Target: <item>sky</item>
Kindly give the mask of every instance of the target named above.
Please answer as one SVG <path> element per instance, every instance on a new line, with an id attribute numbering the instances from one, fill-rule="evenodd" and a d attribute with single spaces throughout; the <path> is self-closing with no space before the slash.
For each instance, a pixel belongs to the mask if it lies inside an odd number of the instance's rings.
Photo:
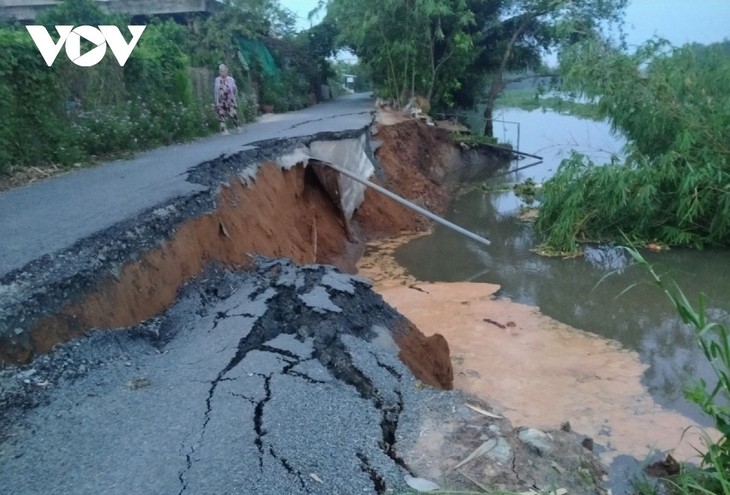
<path id="1" fill-rule="evenodd" d="M 689 42 L 710 43 L 730 39 L 730 0 L 631 0 L 626 12 L 626 23 L 627 39 L 630 45 L 637 45 L 655 35 L 661 36 L 677 46 Z M 298 27 L 303 30 L 311 25 L 307 19 L 308 12 L 317 6 L 318 0 L 280 0 L 281 4 L 295 12 L 298 17 Z"/>
<path id="2" fill-rule="evenodd" d="M 280 4 L 294 12 L 297 16 L 298 20 L 297 28 L 300 30 L 310 27 L 310 22 L 308 19 L 308 13 L 318 6 L 318 0 L 279 0 Z"/>
<path id="3" fill-rule="evenodd" d="M 730 0 L 632 0 L 626 11 L 626 22 L 627 40 L 630 45 L 637 45 L 655 35 L 665 38 L 675 45 L 680 45 L 690 42 L 697 42 L 705 44 L 730 39 Z"/>

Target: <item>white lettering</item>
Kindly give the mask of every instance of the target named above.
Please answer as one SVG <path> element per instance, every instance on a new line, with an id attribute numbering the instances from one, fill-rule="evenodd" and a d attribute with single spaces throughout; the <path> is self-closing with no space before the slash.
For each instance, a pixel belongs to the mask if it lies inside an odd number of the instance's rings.
<path id="1" fill-rule="evenodd" d="M 101 25 L 99 28 L 117 60 L 120 66 L 124 66 L 144 31 L 147 26 L 127 26 L 132 35 L 132 39 L 128 45 L 117 26 L 111 26 Z"/>
<path id="2" fill-rule="evenodd" d="M 25 26 L 49 68 L 52 65 L 61 49 L 72 31 L 73 26 L 60 25 L 62 26 L 55 26 L 56 30 L 59 35 L 59 41 L 55 44 L 50 35 L 44 26 Z"/>
<path id="3" fill-rule="evenodd" d="M 78 66 L 89 67 L 96 65 L 102 60 L 106 52 L 106 41 L 101 31 L 93 26 L 79 26 L 73 29 L 66 42 L 66 54 L 71 61 Z M 81 52 L 81 39 L 82 37 L 96 46 L 82 55 Z"/>
<path id="4" fill-rule="evenodd" d="M 65 26 L 55 26 L 59 36 L 59 41 L 54 43 L 45 26 L 25 26 L 47 65 L 51 66 L 57 57 L 64 44 L 67 57 L 75 64 L 82 67 L 90 67 L 96 65 L 105 57 L 107 44 L 108 45 L 120 66 L 124 66 L 141 37 L 141 36 L 147 26 L 127 26 L 132 36 L 131 41 L 127 43 L 119 28 L 111 25 L 104 25 L 97 27 L 85 25 L 75 27 Z M 81 37 L 96 46 L 82 55 L 81 52 Z"/>

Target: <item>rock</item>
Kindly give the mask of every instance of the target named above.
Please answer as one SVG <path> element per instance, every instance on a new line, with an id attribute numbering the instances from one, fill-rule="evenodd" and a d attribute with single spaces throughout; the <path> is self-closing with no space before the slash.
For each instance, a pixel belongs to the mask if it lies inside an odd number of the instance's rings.
<path id="1" fill-rule="evenodd" d="M 645 468 L 645 472 L 650 476 L 664 478 L 670 477 L 679 474 L 681 467 L 679 463 L 668 453 L 666 457 L 663 461 L 658 461 L 651 464 Z"/>
<path id="2" fill-rule="evenodd" d="M 540 454 L 543 455 L 553 450 L 552 440 L 549 434 L 533 428 L 526 428 L 518 432 L 518 438 L 525 444 Z"/>
<path id="3" fill-rule="evenodd" d="M 508 442 L 502 437 L 498 437 L 496 440 L 496 445 L 489 451 L 484 455 L 493 460 L 499 464 L 505 464 L 510 463 L 513 457 L 513 453 L 511 448 Z"/>
<path id="4" fill-rule="evenodd" d="M 427 479 L 414 477 L 409 475 L 405 475 L 404 478 L 406 484 L 415 490 L 420 493 L 425 493 L 434 491 L 440 489 L 440 486 L 433 482 Z"/>
<path id="5" fill-rule="evenodd" d="M 581 445 L 586 449 L 591 452 L 593 452 L 594 446 L 594 442 L 592 438 L 591 437 L 587 437 L 582 440 Z"/>

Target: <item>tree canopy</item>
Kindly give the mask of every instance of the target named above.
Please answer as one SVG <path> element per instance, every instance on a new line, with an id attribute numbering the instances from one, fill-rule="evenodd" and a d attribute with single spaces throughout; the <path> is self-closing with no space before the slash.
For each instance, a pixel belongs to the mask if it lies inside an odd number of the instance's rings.
<path id="1" fill-rule="evenodd" d="M 328 3 L 327 16 L 339 30 L 339 41 L 352 49 L 370 72 L 373 81 L 381 94 L 401 100 L 416 93 L 435 99 L 448 98 L 459 81 L 453 75 L 464 71 L 476 54 L 470 32 L 476 21 L 465 0 L 333 0 Z"/>
<path id="2" fill-rule="evenodd" d="M 328 19 L 339 29 L 339 42 L 351 48 L 369 70 L 379 93 L 402 101 L 416 93 L 431 98 L 435 104 L 470 106 L 485 95 L 491 104 L 504 87 L 503 74 L 507 71 L 539 66 L 544 52 L 601 32 L 609 25 L 620 21 L 627 0 L 332 0 L 327 1 Z"/>

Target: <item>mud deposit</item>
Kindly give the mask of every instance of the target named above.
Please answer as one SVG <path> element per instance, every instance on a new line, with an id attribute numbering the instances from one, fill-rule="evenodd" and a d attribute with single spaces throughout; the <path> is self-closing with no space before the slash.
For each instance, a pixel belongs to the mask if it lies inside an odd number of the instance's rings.
<path id="1" fill-rule="evenodd" d="M 647 366 L 640 362 L 636 353 L 625 350 L 615 341 L 607 340 L 573 328 L 543 315 L 536 308 L 495 297 L 500 286 L 481 283 L 421 283 L 408 274 L 392 257 L 393 249 L 411 237 L 372 244 L 359 264 L 360 273 L 377 281 L 375 287 L 385 300 L 412 321 L 426 334 L 437 332 L 445 336 L 450 346 L 455 375 L 454 387 L 484 398 L 516 425 L 544 429 L 555 428 L 567 421 L 576 432 L 592 437 L 607 465 L 620 456 L 628 455 L 643 460 L 656 451 L 671 452 L 674 458 L 698 462 L 696 448 L 702 449 L 701 433 L 718 434 L 702 428 L 683 415 L 664 409 L 654 401 L 640 379 Z"/>

